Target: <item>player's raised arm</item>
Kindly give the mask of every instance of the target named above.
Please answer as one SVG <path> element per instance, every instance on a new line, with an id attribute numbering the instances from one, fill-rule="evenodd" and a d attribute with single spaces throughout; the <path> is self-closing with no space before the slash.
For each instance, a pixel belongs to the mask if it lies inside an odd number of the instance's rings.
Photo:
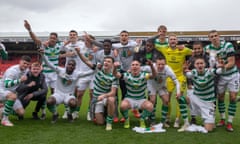
<path id="1" fill-rule="evenodd" d="M 80 48 L 75 48 L 75 49 L 77 53 L 77 54 L 84 63 L 89 67 L 93 69 L 95 69 L 96 65 L 95 65 L 91 62 L 84 56 L 80 53 Z"/>
<path id="2" fill-rule="evenodd" d="M 117 70 L 119 66 L 120 65 L 116 63 L 115 65 L 114 63 L 113 74 L 114 76 L 119 79 L 120 78 L 122 77 L 122 74 L 119 72 Z"/>
<path id="3" fill-rule="evenodd" d="M 38 38 L 37 37 L 32 31 L 30 23 L 26 20 L 24 20 L 24 26 L 27 31 L 28 31 L 30 36 L 35 43 L 40 46 L 41 44 L 41 40 Z"/>
<path id="4" fill-rule="evenodd" d="M 156 77 L 157 73 L 156 74 L 156 69 L 155 69 L 151 60 L 147 60 L 147 63 L 150 67 L 152 72 L 153 73 L 149 75 L 149 78 L 152 79 Z"/>
<path id="5" fill-rule="evenodd" d="M 84 31 L 84 35 L 86 40 L 88 40 L 96 46 L 102 48 L 104 47 L 102 42 L 100 42 L 96 40 L 95 40 L 92 38 L 91 37 L 86 31 Z"/>

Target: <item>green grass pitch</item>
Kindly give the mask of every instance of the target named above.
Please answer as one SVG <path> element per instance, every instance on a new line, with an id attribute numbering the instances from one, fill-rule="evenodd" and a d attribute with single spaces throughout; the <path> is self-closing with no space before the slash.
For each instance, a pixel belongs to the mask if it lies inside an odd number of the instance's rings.
<path id="1" fill-rule="evenodd" d="M 198 133 L 192 133 L 186 132 L 178 133 L 176 128 L 167 128 L 167 132 L 163 133 L 139 134 L 134 132 L 130 129 L 124 129 L 123 124 L 119 123 L 113 124 L 113 131 L 105 131 L 105 126 L 97 126 L 91 122 L 87 121 L 86 118 L 88 103 L 88 93 L 85 93 L 80 113 L 80 118 L 71 123 L 66 120 L 59 118 L 56 124 L 51 124 L 51 114 L 47 109 L 47 119 L 42 121 L 43 120 L 33 120 L 31 116 L 32 110 L 35 105 L 35 102 L 31 102 L 30 106 L 27 107 L 25 117 L 23 121 L 18 121 L 16 117 L 12 116 L 11 115 L 10 120 L 15 124 L 14 127 L 6 127 L 0 126 L 0 144 L 69 144 L 136 144 L 236 144 L 240 143 L 240 107 L 239 109 L 240 104 L 238 103 L 238 108 L 235 119 L 233 124 L 234 132 L 227 132 L 224 127 L 214 129 L 214 132 L 206 134 Z M 138 126 L 138 120 L 132 116 L 131 112 L 129 112 L 131 120 L 131 127 Z M 176 99 L 172 98 L 172 114 L 171 119 L 173 123 L 175 116 L 175 100 Z M 160 107 L 161 103 L 158 99 L 157 114 L 157 120 L 160 121 Z M 62 116 L 65 106 L 61 105 L 57 108 L 61 116 Z M 217 112 L 217 122 L 219 119 L 219 115 Z M 200 119 L 197 120 L 200 122 Z"/>

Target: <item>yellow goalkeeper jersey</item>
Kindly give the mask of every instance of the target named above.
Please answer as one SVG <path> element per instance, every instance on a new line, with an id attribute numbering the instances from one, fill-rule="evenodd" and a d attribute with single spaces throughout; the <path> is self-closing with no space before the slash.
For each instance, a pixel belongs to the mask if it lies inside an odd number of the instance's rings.
<path id="1" fill-rule="evenodd" d="M 166 47 L 157 47 L 156 45 L 156 49 L 164 55 L 166 59 L 166 63 L 172 68 L 177 77 L 183 75 L 183 66 L 186 59 L 186 56 L 191 56 L 192 52 L 192 50 L 186 47 L 185 47 L 181 50 L 177 49 L 179 48 L 173 49 L 168 46 Z"/>

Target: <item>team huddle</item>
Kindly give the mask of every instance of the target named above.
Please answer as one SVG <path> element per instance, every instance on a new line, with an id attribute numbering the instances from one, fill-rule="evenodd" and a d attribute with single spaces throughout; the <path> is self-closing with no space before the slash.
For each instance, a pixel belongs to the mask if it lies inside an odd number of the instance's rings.
<path id="1" fill-rule="evenodd" d="M 216 126 L 226 126 L 226 130 L 232 132 L 233 130 L 232 124 L 236 111 L 236 97 L 239 90 L 239 73 L 235 61 L 235 51 L 232 43 L 220 41 L 220 36 L 216 30 L 210 31 L 208 36 L 211 43 L 204 47 L 201 42 L 194 42 L 191 49 L 182 45 L 178 45 L 178 39 L 176 34 L 167 34 L 167 30 L 166 26 L 162 25 L 158 27 L 158 35 L 145 39 L 130 40 L 128 31 L 120 31 L 120 42 L 114 43 L 109 39 L 105 39 L 101 42 L 97 41 L 93 36 L 85 32 L 84 36 L 80 39 L 76 30 L 69 31 L 69 40 L 66 42 L 59 42 L 57 33 L 50 33 L 48 41 L 41 41 L 32 31 L 30 24 L 25 20 L 24 25 L 30 36 L 39 48 L 39 52 L 43 62 L 32 62 L 29 56 L 22 56 L 19 63 L 7 69 L 0 81 L 0 100 L 3 102 L 1 121 L 2 126 L 14 126 L 8 117 L 11 114 L 17 115 L 19 120 L 24 119 L 25 108 L 28 106 L 31 100 L 38 101 L 32 114 L 33 119 L 40 119 L 44 120 L 46 117 L 46 107 L 52 114 L 52 123 L 56 123 L 59 117 L 57 107 L 60 103 L 65 105 L 65 111 L 61 118 L 67 119 L 71 122 L 78 118 L 83 98 L 85 91 L 89 89 L 90 101 L 87 116 L 87 120 L 93 121 L 99 125 L 106 125 L 106 131 L 112 130 L 113 122 L 118 122 L 118 108 L 120 110 L 122 117 L 120 121 L 127 130 L 131 127 L 129 112 L 130 109 L 139 120 L 139 127 L 134 127 L 133 130 L 140 133 L 159 132 L 165 132 L 166 128 L 170 127 L 171 101 L 171 96 L 175 95 L 177 103 L 176 106 L 176 117 L 173 127 L 178 128 L 178 132 L 186 131 L 207 133 L 214 130 Z M 160 122 L 156 121 L 156 114 L 157 94 L 162 101 Z M 229 93 L 229 101 L 227 119 L 225 112 L 225 94 L 228 89 Z M 215 117 L 217 107 L 220 114 L 221 120 L 215 125 Z M 65 66 L 59 66 L 59 61 L 60 57 L 66 59 Z M 197 115 L 202 118 L 203 124 L 197 126 Z M 118 89 L 121 88 L 121 101 L 119 102 Z M 1 55 L 6 54 L 5 49 L 1 48 Z M 191 117 L 189 122 L 188 109 L 190 110 Z M 184 123 L 180 126 L 181 117 Z M 49 89 L 50 96 L 46 97 Z M 146 121 L 151 124 L 146 126 Z"/>

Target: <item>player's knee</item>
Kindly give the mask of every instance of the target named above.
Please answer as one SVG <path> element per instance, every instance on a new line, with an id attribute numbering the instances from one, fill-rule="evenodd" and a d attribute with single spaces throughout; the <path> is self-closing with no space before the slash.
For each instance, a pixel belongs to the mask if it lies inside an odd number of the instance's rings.
<path id="1" fill-rule="evenodd" d="M 156 100 L 155 101 L 156 97 L 154 96 L 149 96 L 150 99 L 149 99 L 152 104 L 155 104 Z"/>
<path id="2" fill-rule="evenodd" d="M 224 101 L 224 99 L 225 93 L 223 94 L 218 94 L 218 100 Z"/>
<path id="3" fill-rule="evenodd" d="M 53 97 L 49 97 L 47 101 L 47 105 L 52 105 L 56 104 L 56 99 Z"/>
<path id="4" fill-rule="evenodd" d="M 16 94 L 11 92 L 11 93 L 8 94 L 7 97 L 8 100 L 12 100 L 15 101 L 17 97 Z"/>
<path id="5" fill-rule="evenodd" d="M 23 108 L 19 108 L 14 111 L 16 112 L 18 116 L 24 116 L 25 110 Z"/>
<path id="6" fill-rule="evenodd" d="M 115 98 L 113 97 L 108 97 L 107 99 L 107 103 L 110 104 L 114 104 L 115 102 Z"/>
<path id="7" fill-rule="evenodd" d="M 124 110 L 128 109 L 129 105 L 126 101 L 122 101 L 121 106 L 120 104 L 120 109 L 123 110 Z"/>
<path id="8" fill-rule="evenodd" d="M 153 111 L 153 104 L 151 102 L 147 102 L 146 105 L 146 109 L 149 111 Z"/>
<path id="9" fill-rule="evenodd" d="M 77 92 L 77 96 L 78 98 L 82 98 L 84 94 L 85 90 L 79 90 L 78 88 Z"/>
<path id="10" fill-rule="evenodd" d="M 96 119 L 96 124 L 99 125 L 104 125 L 105 124 L 105 120 L 103 116 L 103 113 L 95 113 Z"/>
<path id="11" fill-rule="evenodd" d="M 69 106 L 69 107 L 73 108 L 77 106 L 77 102 L 76 99 L 72 98 L 73 99 L 70 99 L 68 104 Z"/>

